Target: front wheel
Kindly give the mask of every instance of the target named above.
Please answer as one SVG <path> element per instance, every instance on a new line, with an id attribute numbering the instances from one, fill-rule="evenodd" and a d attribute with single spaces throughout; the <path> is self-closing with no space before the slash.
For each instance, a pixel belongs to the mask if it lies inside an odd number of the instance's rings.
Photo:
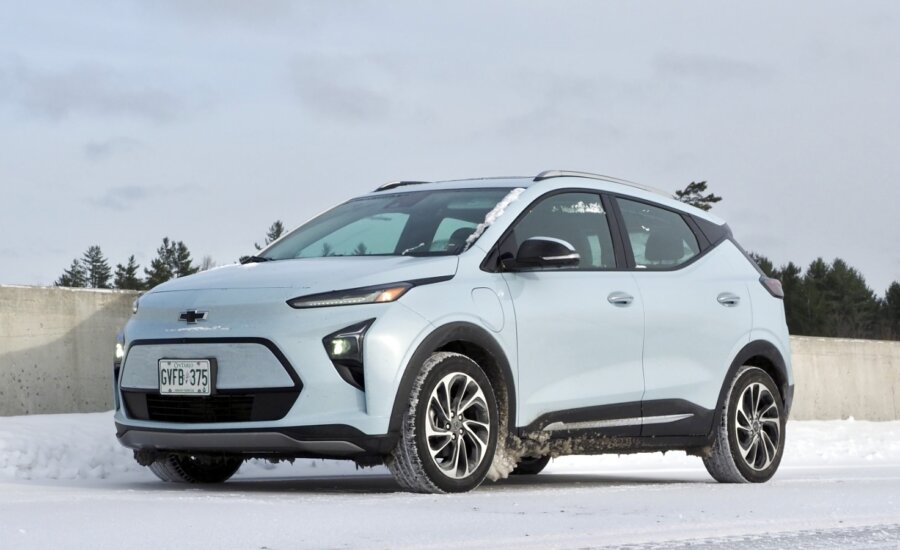
<path id="1" fill-rule="evenodd" d="M 742 367 L 737 373 L 724 404 L 711 454 L 703 459 L 706 469 L 716 481 L 729 483 L 764 482 L 769 480 L 778 469 L 784 450 L 786 421 L 781 393 L 772 378 L 762 369 L 755 367 Z"/>
<path id="2" fill-rule="evenodd" d="M 188 455 L 172 453 L 158 457 L 148 468 L 160 479 L 167 482 L 192 483 L 220 483 L 226 481 L 234 475 L 243 463 L 242 459 L 228 456 L 206 455 Z"/>
<path id="3" fill-rule="evenodd" d="M 464 355 L 448 352 L 438 352 L 431 355 L 422 366 L 409 397 L 409 406 L 402 419 L 400 439 L 386 462 L 397 482 L 407 491 L 429 493 L 462 492 L 472 490 L 482 483 L 493 460 L 498 438 L 498 415 L 496 399 L 490 382 L 477 363 Z"/>

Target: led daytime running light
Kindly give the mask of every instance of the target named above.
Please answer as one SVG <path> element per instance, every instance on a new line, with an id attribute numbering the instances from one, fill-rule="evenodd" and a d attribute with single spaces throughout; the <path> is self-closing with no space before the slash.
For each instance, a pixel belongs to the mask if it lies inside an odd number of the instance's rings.
<path id="1" fill-rule="evenodd" d="M 413 285 L 409 283 L 400 283 L 393 285 L 338 291 L 295 298 L 287 302 L 292 308 L 311 308 L 353 305 L 375 303 L 387 303 L 395 301 L 404 295 Z"/>

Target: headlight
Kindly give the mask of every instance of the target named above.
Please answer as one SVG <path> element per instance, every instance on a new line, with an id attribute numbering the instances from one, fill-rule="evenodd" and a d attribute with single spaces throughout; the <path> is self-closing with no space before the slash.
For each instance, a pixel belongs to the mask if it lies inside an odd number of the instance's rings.
<path id="1" fill-rule="evenodd" d="M 116 362 L 120 362 L 124 357 L 124 348 L 123 343 L 117 342 L 115 348 L 114 356 Z"/>
<path id="2" fill-rule="evenodd" d="M 294 308 L 310 308 L 393 302 L 398 299 L 414 286 L 412 283 L 405 282 L 386 285 L 360 288 L 303 296 L 288 300 L 287 304 Z"/>
<path id="3" fill-rule="evenodd" d="M 364 335 L 376 319 L 370 319 L 340 330 L 325 337 L 323 343 L 328 355 L 341 378 L 358 389 L 364 390 L 363 353 Z"/>

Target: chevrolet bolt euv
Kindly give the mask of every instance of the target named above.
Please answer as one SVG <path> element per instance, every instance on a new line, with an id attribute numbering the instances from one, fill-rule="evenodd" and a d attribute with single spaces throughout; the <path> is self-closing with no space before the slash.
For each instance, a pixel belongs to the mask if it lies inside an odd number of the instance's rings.
<path id="1" fill-rule="evenodd" d="M 140 297 L 117 345 L 115 422 L 120 443 L 134 450 L 136 460 L 165 481 L 214 483 L 228 480 L 247 458 L 277 460 L 308 457 L 352 460 L 363 466 L 386 464 L 400 486 L 409 491 L 441 493 L 471 490 L 487 479 L 540 472 L 552 456 L 679 450 L 701 457 L 711 476 L 722 482 L 764 482 L 773 476 L 782 458 L 793 387 L 781 284 L 761 273 L 721 219 L 639 184 L 587 173 L 552 171 L 529 177 L 391 183 L 342 204 L 300 226 L 244 262 L 163 283 Z"/>

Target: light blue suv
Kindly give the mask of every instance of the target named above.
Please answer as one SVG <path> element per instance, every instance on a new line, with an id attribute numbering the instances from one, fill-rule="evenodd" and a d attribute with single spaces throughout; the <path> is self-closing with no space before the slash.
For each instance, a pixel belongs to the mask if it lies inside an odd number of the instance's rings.
<path id="1" fill-rule="evenodd" d="M 165 481 L 220 482 L 232 476 L 246 458 L 280 459 L 302 457 L 349 459 L 363 465 L 386 463 L 403 489 L 420 492 L 456 492 L 474 489 L 485 479 L 540 472 L 551 456 L 677 450 L 700 456 L 714 479 L 725 482 L 762 482 L 772 477 L 781 460 L 793 390 L 788 337 L 780 282 L 763 276 L 720 219 L 636 183 L 586 173 L 551 171 L 533 177 L 390 183 L 318 216 L 245 261 L 162 284 L 141 297 L 120 341 L 121 358 L 116 361 L 117 436 L 143 464 Z"/>

